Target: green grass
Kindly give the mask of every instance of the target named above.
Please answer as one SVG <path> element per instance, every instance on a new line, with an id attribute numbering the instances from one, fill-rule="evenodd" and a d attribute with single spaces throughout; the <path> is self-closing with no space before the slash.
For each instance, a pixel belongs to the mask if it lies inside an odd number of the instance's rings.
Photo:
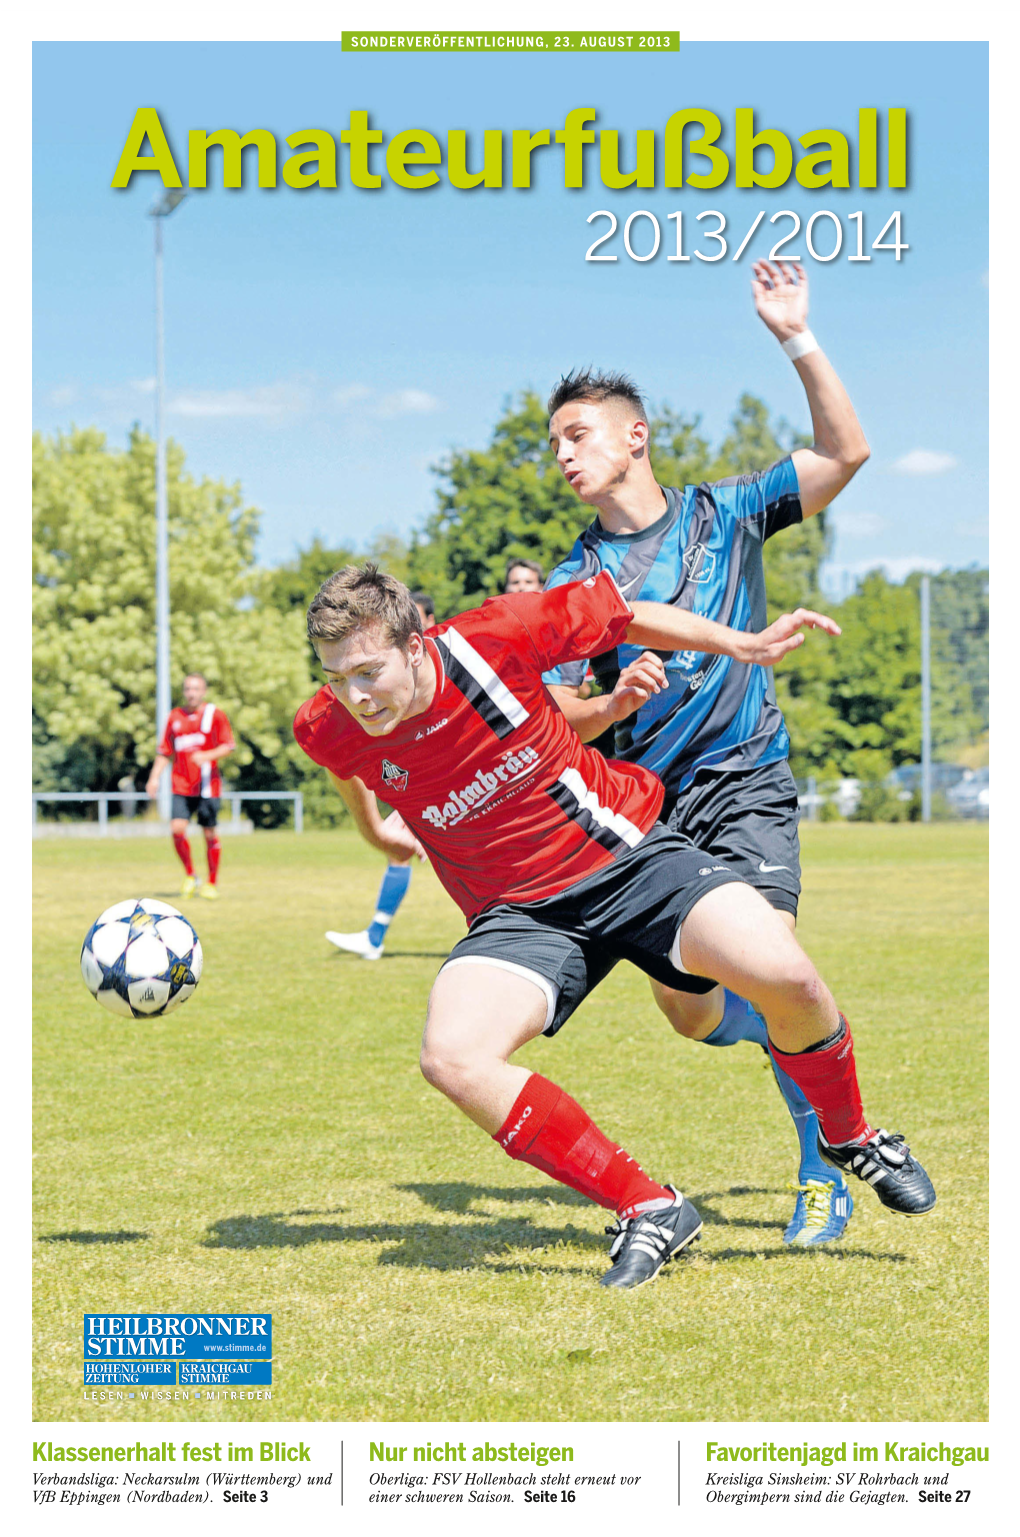
<path id="1" fill-rule="evenodd" d="M 637 1294 L 601 1290 L 594 1282 L 605 1267 L 604 1213 L 506 1155 L 420 1079 L 416 1059 L 427 988 L 462 923 L 429 869 L 417 871 L 383 961 L 373 966 L 329 950 L 323 929 L 361 927 L 372 909 L 382 863 L 351 834 L 279 832 L 225 841 L 222 903 L 188 905 L 205 946 L 206 972 L 195 998 L 164 1022 L 122 1022 L 91 1001 L 78 975 L 79 942 L 104 906 L 130 895 L 174 896 L 177 868 L 168 843 L 51 841 L 36 845 L 36 1406 L 38 1419 L 549 1420 L 982 1420 L 986 1415 L 985 935 L 987 832 L 975 825 L 806 826 L 801 936 L 853 1023 L 865 1105 L 874 1122 L 905 1131 L 933 1175 L 941 1200 L 932 1215 L 913 1222 L 886 1212 L 863 1186 L 844 1244 L 828 1251 L 787 1251 L 780 1239 L 793 1204 L 794 1136 L 760 1050 L 709 1050 L 675 1038 L 652 1005 L 644 978 L 620 966 L 554 1041 L 532 1042 L 520 1059 L 565 1085 L 654 1174 L 681 1183 L 706 1218 L 700 1246 Z M 82 1402 L 82 1312 L 271 1310 L 275 1345 L 273 1404 L 92 1405 Z"/>

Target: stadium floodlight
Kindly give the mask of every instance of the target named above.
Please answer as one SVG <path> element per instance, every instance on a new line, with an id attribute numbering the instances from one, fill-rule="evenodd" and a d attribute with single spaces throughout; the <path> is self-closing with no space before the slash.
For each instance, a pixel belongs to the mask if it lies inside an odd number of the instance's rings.
<path id="1" fill-rule="evenodd" d="M 163 304 L 163 222 L 186 197 L 186 191 L 169 188 L 148 212 L 154 221 L 155 251 L 156 353 L 156 427 L 157 443 L 156 476 L 156 739 L 158 747 L 171 708 L 169 587 L 168 578 L 168 526 L 166 448 L 164 424 L 164 327 Z M 170 820 L 172 787 L 170 774 L 163 774 L 159 788 L 159 811 L 164 820 Z"/>

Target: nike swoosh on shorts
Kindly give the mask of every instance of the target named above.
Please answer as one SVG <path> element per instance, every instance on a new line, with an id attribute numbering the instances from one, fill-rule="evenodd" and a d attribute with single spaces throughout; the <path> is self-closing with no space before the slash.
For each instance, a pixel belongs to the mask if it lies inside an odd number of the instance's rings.
<path id="1" fill-rule="evenodd" d="M 790 867 L 780 864 L 767 864 L 762 860 L 758 866 L 759 872 L 766 873 L 782 870 L 789 870 Z"/>

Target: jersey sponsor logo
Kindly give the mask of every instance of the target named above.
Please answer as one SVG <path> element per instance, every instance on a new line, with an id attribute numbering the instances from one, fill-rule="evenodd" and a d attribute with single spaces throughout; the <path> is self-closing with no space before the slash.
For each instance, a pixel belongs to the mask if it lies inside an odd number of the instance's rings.
<path id="1" fill-rule="evenodd" d="M 697 692 L 704 682 L 707 675 L 707 669 L 702 668 L 696 673 L 692 675 L 688 682 L 688 692 L 693 693 Z"/>
<path id="2" fill-rule="evenodd" d="M 381 775 L 386 788 L 400 791 L 406 790 L 408 784 L 409 772 L 400 768 L 385 757 L 382 762 Z"/>
<path id="3" fill-rule="evenodd" d="M 705 583 L 711 580 L 714 574 L 716 565 L 716 556 L 703 543 L 696 543 L 684 551 L 682 559 L 689 580 L 695 583 Z"/>
<path id="4" fill-rule="evenodd" d="M 758 870 L 763 873 L 768 873 L 783 870 L 788 870 L 791 868 L 783 864 L 767 864 L 763 859 L 758 866 Z"/>
<path id="5" fill-rule="evenodd" d="M 181 735 L 173 737 L 174 751 L 178 753 L 186 752 L 203 747 L 206 732 L 200 731 Z"/>
<path id="6" fill-rule="evenodd" d="M 418 731 L 415 737 L 415 741 L 420 741 L 430 736 L 444 727 L 449 723 L 449 716 L 444 718 L 428 727 L 423 731 Z"/>
<path id="7" fill-rule="evenodd" d="M 525 746 L 518 751 L 503 754 L 502 760 L 494 765 L 491 772 L 480 769 L 469 783 L 459 789 L 448 792 L 448 797 L 441 808 L 434 804 L 424 808 L 421 814 L 435 829 L 442 830 L 456 825 L 483 807 L 501 790 L 531 776 L 540 762 L 540 755 L 533 747 Z"/>

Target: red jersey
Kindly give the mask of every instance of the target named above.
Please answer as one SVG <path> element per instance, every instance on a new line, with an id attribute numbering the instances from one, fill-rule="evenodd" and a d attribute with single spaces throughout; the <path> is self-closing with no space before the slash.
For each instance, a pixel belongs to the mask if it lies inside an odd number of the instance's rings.
<path id="1" fill-rule="evenodd" d="M 209 702 L 192 713 L 178 706 L 170 712 L 159 749 L 159 755 L 172 759 L 172 792 L 179 795 L 217 798 L 221 795 L 222 785 L 218 761 L 196 765 L 191 758 L 193 753 L 228 744 L 233 748 L 234 744 L 230 724 L 224 712 Z"/>
<path id="2" fill-rule="evenodd" d="M 297 712 L 294 731 L 303 751 L 342 780 L 357 777 L 399 813 L 427 851 L 443 885 L 470 921 L 494 902 L 537 902 L 579 882 L 640 842 L 655 820 L 665 792 L 651 772 L 635 764 L 608 761 L 582 744 L 546 691 L 541 674 L 559 663 L 602 653 L 622 641 L 632 615 L 609 573 L 542 592 L 498 597 L 429 631 L 424 644 L 437 672 L 432 706 L 383 737 L 370 737 L 326 686 Z"/>

